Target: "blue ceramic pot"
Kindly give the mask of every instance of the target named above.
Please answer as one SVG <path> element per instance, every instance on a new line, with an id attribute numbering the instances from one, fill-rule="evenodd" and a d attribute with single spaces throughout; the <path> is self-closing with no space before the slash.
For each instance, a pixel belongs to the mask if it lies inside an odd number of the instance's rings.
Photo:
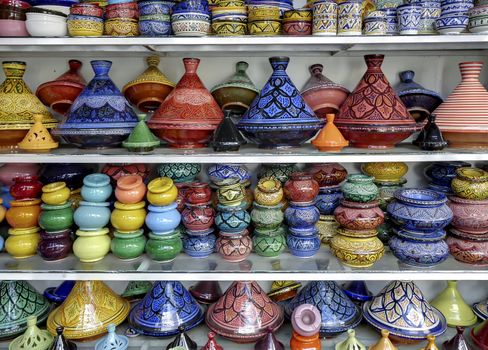
<path id="1" fill-rule="evenodd" d="M 156 235 L 166 234 L 174 231 L 179 225 L 181 221 L 181 216 L 177 209 L 177 203 L 173 203 L 167 206 L 158 206 L 148 205 L 148 213 L 145 219 L 145 222 L 148 228 Z"/>
<path id="2" fill-rule="evenodd" d="M 299 228 L 305 229 L 309 228 L 314 227 L 319 220 L 320 216 L 320 212 L 315 205 L 301 205 L 297 203 L 290 202 L 288 207 L 284 213 L 287 224 L 289 228 Z"/>
<path id="3" fill-rule="evenodd" d="M 195 180 L 201 170 L 201 165 L 193 163 L 166 163 L 158 166 L 157 171 L 160 177 L 168 177 L 172 179 L 176 183 L 191 182 Z"/>
<path id="4" fill-rule="evenodd" d="M 245 209 L 248 203 L 243 203 L 238 206 L 228 206 L 220 204 L 217 205 L 217 213 L 215 217 L 215 224 L 219 229 L 220 231 L 229 232 L 241 232 L 245 229 L 250 225 L 251 219 L 250 215 Z"/>
<path id="5" fill-rule="evenodd" d="M 96 202 L 80 201 L 79 206 L 75 211 L 73 218 L 75 223 L 79 228 L 80 230 L 87 231 L 91 231 L 98 230 L 102 228 L 107 226 L 110 220 L 111 213 L 108 202 Z"/>
<path id="6" fill-rule="evenodd" d="M 171 7 L 168 5 L 160 1 L 154 0 L 155 1 L 149 0 L 147 1 L 139 1 L 138 3 L 139 15 L 142 16 L 148 15 L 159 14 L 169 15 L 171 11 Z"/>
<path id="7" fill-rule="evenodd" d="M 464 162 L 446 162 L 442 163 L 434 163 L 428 166 L 424 170 L 424 175 L 430 180 L 432 184 L 439 186 L 443 186 L 443 188 L 450 188 L 452 180 L 456 177 L 456 170 L 461 167 L 470 167 L 471 164 Z"/>
<path id="8" fill-rule="evenodd" d="M 208 5 L 208 1 L 204 0 L 188 0 L 184 1 L 181 1 L 174 5 L 172 10 L 174 14 L 189 12 L 200 12 L 208 14 L 210 14 Z"/>
<path id="9" fill-rule="evenodd" d="M 207 175 L 212 183 L 218 186 L 225 185 L 234 178 L 238 178 L 240 183 L 244 184 L 248 184 L 251 179 L 251 174 L 246 166 L 241 164 L 212 164 L 207 169 Z"/>
<path id="10" fill-rule="evenodd" d="M 350 281 L 352 282 L 345 283 L 342 287 L 345 294 L 352 300 L 356 302 L 361 303 L 372 299 L 373 297 L 372 293 L 368 289 L 364 281 Z"/>
<path id="11" fill-rule="evenodd" d="M 302 228 L 288 227 L 287 230 L 292 234 L 299 237 L 307 237 L 320 234 L 319 233 L 319 231 L 317 227 L 313 226 L 312 227 Z"/>
<path id="12" fill-rule="evenodd" d="M 171 21 L 148 20 L 139 20 L 139 30 L 141 36 L 154 37 L 160 37 L 169 36 L 171 32 Z"/>
<path id="13" fill-rule="evenodd" d="M 91 202 L 103 202 L 107 201 L 110 197 L 112 193 L 112 187 L 110 183 L 110 178 L 107 174 L 95 173 L 86 176 L 83 180 L 83 185 L 81 189 L 81 195 L 84 201 Z"/>
<path id="14" fill-rule="evenodd" d="M 333 215 L 335 209 L 339 206 L 340 202 L 343 197 L 340 185 L 339 186 L 327 187 L 323 187 L 319 189 L 319 193 L 316 200 L 315 205 L 319 209 L 320 214 L 325 215 Z"/>
<path id="15" fill-rule="evenodd" d="M 306 258 L 314 256 L 318 252 L 320 248 L 320 240 L 317 235 L 305 236 L 296 236 L 290 233 L 286 236 L 286 242 L 289 250 L 292 255 L 297 257 Z"/>
<path id="16" fill-rule="evenodd" d="M 61 304 L 67 297 L 71 291 L 75 284 L 75 281 L 64 281 L 57 287 L 51 287 L 46 289 L 43 294 L 48 300 L 56 304 Z"/>
<path id="17" fill-rule="evenodd" d="M 184 235 L 182 236 L 183 246 L 185 253 L 192 257 L 199 258 L 205 258 L 211 255 L 215 250 L 216 238 L 214 234 L 209 234 L 202 236 L 196 236 Z"/>
<path id="18" fill-rule="evenodd" d="M 407 188 L 397 190 L 394 194 L 394 199 L 387 207 L 387 211 L 391 220 L 398 226 L 407 230 L 429 232 L 443 229 L 451 222 L 453 215 L 452 210 L 446 205 L 447 199 L 445 195 L 426 189 L 416 189 Z"/>

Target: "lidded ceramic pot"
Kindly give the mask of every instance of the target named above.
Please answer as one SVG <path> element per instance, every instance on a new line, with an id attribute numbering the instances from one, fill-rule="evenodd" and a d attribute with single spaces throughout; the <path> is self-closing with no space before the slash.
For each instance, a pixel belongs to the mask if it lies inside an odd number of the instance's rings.
<path id="1" fill-rule="evenodd" d="M 312 109 L 319 118 L 325 119 L 327 114 L 334 114 L 338 112 L 340 107 L 350 93 L 346 88 L 339 84 L 335 83 L 323 75 L 323 65 L 319 64 L 314 64 L 309 67 L 309 69 L 311 76 L 305 84 L 301 91 L 301 94 L 305 101 Z"/>
<path id="2" fill-rule="evenodd" d="M 177 84 L 175 88 L 167 97 L 150 119 L 148 125 L 155 135 L 168 143 L 170 147 L 177 148 L 201 148 L 206 146 L 211 139 L 214 131 L 221 122 L 223 118 L 223 113 L 220 107 L 210 93 L 205 87 L 196 73 L 200 60 L 196 58 L 184 58 L 183 62 L 185 66 L 185 73 Z"/>
<path id="3" fill-rule="evenodd" d="M 77 350 L 77 345 L 73 342 L 69 341 L 65 339 L 63 334 L 64 330 L 64 328 L 60 326 L 56 328 L 56 338 L 55 338 L 53 343 L 49 349 L 50 350 Z"/>
<path id="4" fill-rule="evenodd" d="M 114 324 L 109 324 L 107 328 L 108 334 L 102 339 L 97 342 L 95 346 L 95 350 L 127 350 L 129 343 L 128 337 L 122 335 L 118 335 L 115 331 L 116 327 Z"/>
<path id="5" fill-rule="evenodd" d="M 439 310 L 446 318 L 449 327 L 460 326 L 471 326 L 477 322 L 477 317 L 474 313 L 471 308 L 466 302 L 457 288 L 457 281 L 447 281 L 447 286 L 441 293 L 437 295 L 435 299 L 431 301 L 431 305 Z"/>
<path id="6" fill-rule="evenodd" d="M 232 111 L 226 109 L 224 112 L 224 118 L 215 131 L 211 144 L 215 152 L 225 152 L 238 151 L 241 146 L 247 143 L 247 142 L 241 134 L 234 123 L 232 116 L 236 114 Z"/>
<path id="7" fill-rule="evenodd" d="M 127 137 L 135 126 L 137 122 L 136 114 L 128 102 L 110 78 L 108 74 L 112 65 L 111 61 L 95 60 L 90 62 L 95 73 L 94 77 L 75 100 L 63 120 L 53 134 L 61 136 L 69 143 L 82 148 L 102 148 L 119 146 Z"/>
<path id="8" fill-rule="evenodd" d="M 381 333 L 381 337 L 376 344 L 373 345 L 369 347 L 369 350 L 398 350 L 389 338 L 390 332 L 385 329 L 382 329 L 380 333 Z"/>
<path id="9" fill-rule="evenodd" d="M 138 117 L 139 122 L 137 124 L 131 132 L 127 139 L 123 141 L 122 146 L 132 152 L 144 153 L 153 151 L 156 147 L 160 145 L 160 141 L 157 137 L 153 135 L 146 123 L 146 115 L 142 114 L 139 114 Z"/>
<path id="10" fill-rule="evenodd" d="M 55 142 L 48 130 L 41 121 L 44 119 L 42 115 L 37 114 L 33 116 L 34 123 L 22 141 L 18 143 L 18 147 L 23 150 L 29 152 L 44 153 L 49 151 L 58 147 L 58 142 Z"/>
<path id="11" fill-rule="evenodd" d="M 355 331 L 354 329 L 348 329 L 347 334 L 348 334 L 347 338 L 343 341 L 339 343 L 336 344 L 335 349 L 338 350 L 366 350 L 367 348 L 365 345 L 356 338 Z"/>
<path id="12" fill-rule="evenodd" d="M 471 350 L 474 348 L 467 341 L 465 337 L 464 336 L 464 327 L 459 327 L 459 325 L 456 329 L 457 334 L 452 338 L 449 340 L 447 340 L 443 343 L 442 348 L 444 350 L 458 350 L 463 349 L 467 350 Z"/>
<path id="13" fill-rule="evenodd" d="M 33 350 L 48 350 L 53 342 L 53 336 L 46 330 L 40 330 L 37 326 L 37 316 L 29 316 L 27 319 L 27 329 L 24 334 L 18 337 L 12 341 L 9 345 L 9 350 L 21 350 L 26 349 Z"/>
<path id="14" fill-rule="evenodd" d="M 84 88 L 86 84 L 86 82 L 79 72 L 82 66 L 82 62 L 77 60 L 71 59 L 68 63 L 70 69 L 54 80 L 39 85 L 36 91 L 36 95 L 41 101 L 45 105 L 53 109 L 54 111 L 63 115 L 68 111 L 72 104 Z"/>
<path id="15" fill-rule="evenodd" d="M 461 167 L 456 170 L 456 176 L 451 183 L 451 190 L 459 197 L 470 200 L 484 200 L 488 199 L 488 172 L 481 169 L 469 167 Z"/>
<path id="16" fill-rule="evenodd" d="M 432 151 L 441 150 L 447 147 L 448 143 L 444 139 L 442 134 L 438 126 L 435 121 L 436 115 L 430 114 L 427 118 L 427 122 L 417 137 L 412 143 L 417 146 L 424 150 Z"/>
<path id="17" fill-rule="evenodd" d="M 326 118 L 327 122 L 323 129 L 319 132 L 316 138 L 311 142 L 319 151 L 326 152 L 339 152 L 345 147 L 349 145 L 349 141 L 345 139 L 337 127 L 335 126 L 334 122 L 335 114 L 326 114 Z"/>
<path id="18" fill-rule="evenodd" d="M 66 298 L 71 291 L 74 286 L 75 282 L 71 281 L 67 280 L 69 281 L 64 281 L 59 285 L 56 287 L 50 287 L 45 290 L 43 294 L 48 300 L 56 304 L 61 304 Z"/>
<path id="19" fill-rule="evenodd" d="M 416 123 L 401 100 L 396 94 L 381 69 L 384 55 L 364 55 L 367 66 L 367 70 L 360 82 L 342 105 L 335 120 L 335 124 L 344 136 L 354 147 L 365 148 L 389 148 L 404 140 L 417 130 Z"/>

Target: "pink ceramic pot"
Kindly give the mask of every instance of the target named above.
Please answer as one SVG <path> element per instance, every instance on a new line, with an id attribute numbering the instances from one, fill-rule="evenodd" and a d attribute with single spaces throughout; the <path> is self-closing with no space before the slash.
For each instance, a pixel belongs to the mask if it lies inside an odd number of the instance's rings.
<path id="1" fill-rule="evenodd" d="M 378 228 L 384 221 L 384 213 L 379 207 L 379 201 L 375 200 L 370 202 L 362 203 L 354 202 L 346 200 L 343 200 L 340 206 L 335 209 L 334 214 L 336 221 L 343 227 L 350 230 L 372 230 Z"/>
<path id="2" fill-rule="evenodd" d="M 451 254 L 457 260 L 465 263 L 477 265 L 488 265 L 488 235 L 481 236 L 471 235 L 455 229 L 450 230 L 451 235 L 446 240 Z"/>
<path id="3" fill-rule="evenodd" d="M 7 19 L 0 19 L 0 37 L 25 37 L 29 36 L 29 35 L 26 28 L 26 21 Z"/>
<path id="4" fill-rule="evenodd" d="M 40 172 L 40 167 L 38 164 L 18 163 L 8 163 L 0 167 L 0 181 L 3 185 L 11 187 L 14 183 L 14 178 L 19 177 L 30 175 L 36 175 Z"/>
<path id="5" fill-rule="evenodd" d="M 316 180 L 314 180 L 311 174 L 303 172 L 295 172 L 290 175 L 289 180 L 285 183 L 284 190 L 287 199 L 292 202 L 299 203 L 306 203 L 314 201 L 318 194 L 319 190 L 319 185 Z"/>
<path id="6" fill-rule="evenodd" d="M 455 196 L 451 196 L 449 199 L 448 205 L 451 209 L 453 213 L 453 218 L 451 225 L 457 229 L 466 232 L 474 234 L 483 234 L 488 232 L 488 200 L 473 200 L 465 199 Z"/>
<path id="7" fill-rule="evenodd" d="M 320 312 L 314 305 L 310 304 L 302 304 L 295 309 L 292 314 L 291 319 L 293 330 L 297 333 L 302 336 L 308 337 L 316 335 L 319 333 L 321 324 L 321 316 Z"/>
<path id="8" fill-rule="evenodd" d="M 216 242 L 216 249 L 218 253 L 222 256 L 224 260 L 231 262 L 239 262 L 245 260 L 250 254 L 252 250 L 252 241 L 249 235 L 248 230 L 244 230 L 243 232 L 239 233 L 228 233 L 220 232 L 220 236 Z"/>
<path id="9" fill-rule="evenodd" d="M 140 202 L 144 199 L 146 192 L 146 187 L 141 176 L 137 174 L 132 175 L 128 175 L 121 177 L 117 181 L 117 186 L 115 190 L 115 195 L 118 201 L 125 204 L 134 204 Z"/>

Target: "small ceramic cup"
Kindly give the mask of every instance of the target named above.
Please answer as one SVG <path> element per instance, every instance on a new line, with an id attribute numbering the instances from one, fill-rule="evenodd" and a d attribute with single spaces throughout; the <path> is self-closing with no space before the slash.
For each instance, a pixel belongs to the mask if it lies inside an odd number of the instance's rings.
<path id="1" fill-rule="evenodd" d="M 386 21 L 386 35 L 398 35 L 398 29 L 397 12 L 396 8 L 384 8 L 380 10 L 385 13 Z"/>
<path id="2" fill-rule="evenodd" d="M 362 2 L 357 0 L 349 0 L 343 2 L 338 5 L 338 29 L 337 31 L 338 35 L 362 35 Z"/>
<path id="3" fill-rule="evenodd" d="M 421 14 L 421 6 L 415 3 L 410 4 L 404 4 L 397 7 L 397 13 L 398 27 L 400 35 L 417 35 L 419 31 Z"/>
<path id="4" fill-rule="evenodd" d="M 386 35 L 387 20 L 384 11 L 373 11 L 365 18 L 364 23 L 364 35 Z"/>
<path id="5" fill-rule="evenodd" d="M 330 1 L 315 1 L 312 9 L 313 13 L 313 22 L 312 31 L 313 35 L 325 36 L 337 34 L 337 3 Z"/>

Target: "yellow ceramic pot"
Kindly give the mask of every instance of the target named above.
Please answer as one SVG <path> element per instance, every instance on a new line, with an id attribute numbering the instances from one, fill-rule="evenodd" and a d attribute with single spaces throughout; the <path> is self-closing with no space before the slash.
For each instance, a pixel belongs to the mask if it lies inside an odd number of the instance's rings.
<path id="1" fill-rule="evenodd" d="M 143 201 L 133 204 L 124 204 L 120 202 L 116 201 L 115 204 L 115 208 L 112 212 L 111 217 L 111 223 L 113 227 L 122 232 L 133 232 L 139 230 L 144 224 L 145 216 L 146 218 L 145 202 Z"/>
<path id="2" fill-rule="evenodd" d="M 316 225 L 319 232 L 319 236 L 323 244 L 329 244 L 330 239 L 336 235 L 339 225 L 335 219 L 334 215 L 320 215 L 320 218 Z"/>
<path id="3" fill-rule="evenodd" d="M 49 184 L 42 187 L 42 192 L 41 200 L 45 203 L 49 205 L 61 205 L 65 203 L 70 198 L 71 192 L 69 188 L 67 187 L 65 182 L 56 182 Z"/>
<path id="4" fill-rule="evenodd" d="M 4 219 L 6 214 L 6 208 L 2 205 L 3 203 L 3 199 L 0 198 L 0 223 L 3 222 Z"/>
<path id="5" fill-rule="evenodd" d="M 34 227 L 38 225 L 38 218 L 41 211 L 40 202 L 42 201 L 39 199 L 27 200 L 15 200 L 10 202 L 11 207 L 7 210 L 6 214 L 6 218 L 8 223 L 12 228 L 21 229 L 30 228 Z"/>
<path id="6" fill-rule="evenodd" d="M 25 229 L 8 229 L 9 236 L 6 241 L 5 244 L 6 251 L 15 258 L 19 259 L 26 258 L 36 255 L 38 244 L 41 240 L 39 232 L 39 227 L 32 227 Z"/>
<path id="7" fill-rule="evenodd" d="M 95 262 L 100 260 L 104 258 L 106 254 L 110 251 L 111 240 L 107 233 L 109 232 L 108 228 L 101 228 L 103 229 L 92 231 L 87 231 L 79 230 L 75 232 L 78 237 L 73 244 L 73 249 L 74 255 L 78 257 L 81 262 Z"/>
<path id="8" fill-rule="evenodd" d="M 384 252 L 384 245 L 376 236 L 364 238 L 357 238 L 345 236 L 338 234 L 330 239 L 330 248 L 332 252 L 343 264 L 354 267 L 359 267 L 363 268 L 371 266 L 383 256 Z"/>
<path id="9" fill-rule="evenodd" d="M 465 199 L 476 200 L 483 200 L 488 199 L 488 172 L 477 168 L 466 167 L 462 167 L 456 170 L 456 177 L 452 180 L 451 185 L 452 190 L 457 196 Z"/>
<path id="10" fill-rule="evenodd" d="M 283 191 L 281 183 L 277 179 L 270 177 L 267 177 L 260 179 L 254 191 L 254 199 L 258 204 L 266 206 L 274 206 L 278 204 L 282 201 L 283 197 Z"/>
<path id="11" fill-rule="evenodd" d="M 149 183 L 147 187 L 148 191 L 146 196 L 148 201 L 153 205 L 158 206 L 165 206 L 170 204 L 177 200 L 178 192 L 178 188 L 174 185 L 173 180 L 167 177 L 160 177 L 154 179 Z"/>
<path id="12" fill-rule="evenodd" d="M 402 162 L 374 162 L 370 163 L 364 163 L 361 168 L 364 174 L 374 177 L 376 182 L 399 182 L 403 176 L 407 173 L 408 167 L 406 163 Z"/>
<path id="13" fill-rule="evenodd" d="M 82 36 L 102 36 L 104 29 L 103 21 L 100 22 L 88 20 L 68 20 L 67 24 L 69 36 L 75 36 L 73 37 Z"/>

